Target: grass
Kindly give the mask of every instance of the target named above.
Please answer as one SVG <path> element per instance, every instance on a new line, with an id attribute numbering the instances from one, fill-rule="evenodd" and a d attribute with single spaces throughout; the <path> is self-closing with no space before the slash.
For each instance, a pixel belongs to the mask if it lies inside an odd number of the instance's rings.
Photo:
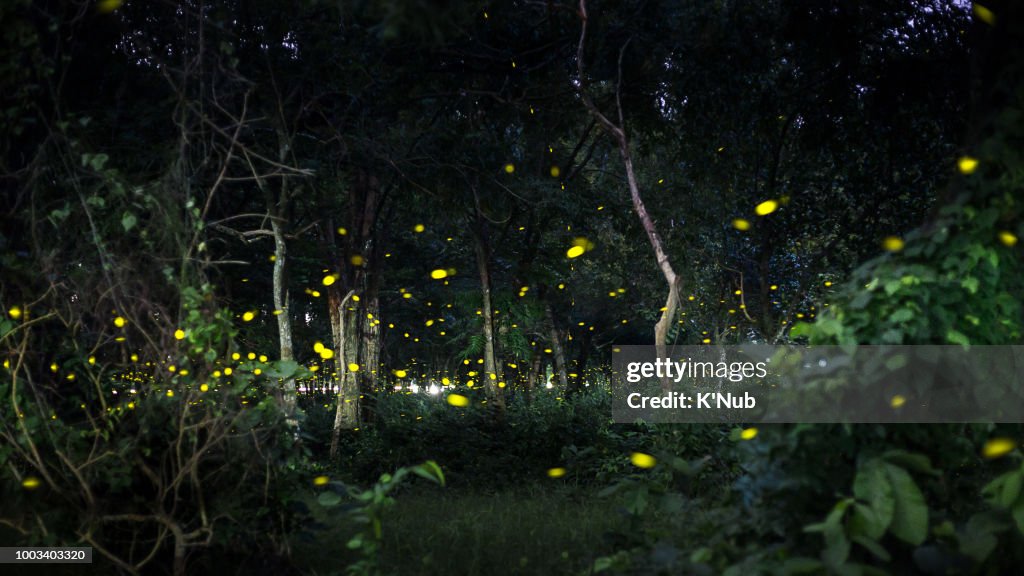
<path id="1" fill-rule="evenodd" d="M 385 523 L 383 565 L 386 573 L 434 575 L 497 576 L 505 574 L 572 574 L 585 572 L 599 553 L 604 534 L 622 521 L 614 503 L 588 493 L 570 492 L 552 481 L 551 486 L 539 485 L 491 494 L 471 491 L 419 490 L 398 495 L 396 504 Z"/>

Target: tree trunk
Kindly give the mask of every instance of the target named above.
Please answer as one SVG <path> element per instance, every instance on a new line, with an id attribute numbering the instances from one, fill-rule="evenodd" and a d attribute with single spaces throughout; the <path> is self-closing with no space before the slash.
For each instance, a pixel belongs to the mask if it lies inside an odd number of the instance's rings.
<path id="1" fill-rule="evenodd" d="M 375 410 L 373 399 L 377 389 L 381 333 L 378 319 L 379 311 L 379 301 L 375 296 L 367 300 L 360 316 L 361 329 L 360 334 L 360 355 L 362 367 L 358 374 L 358 388 L 361 398 L 359 405 L 360 422 L 364 425 L 374 422 Z"/>
<path id="2" fill-rule="evenodd" d="M 573 384 L 571 390 L 573 393 L 581 391 L 584 387 L 586 382 L 584 373 L 588 362 L 590 349 L 592 342 L 592 332 L 585 330 L 580 338 L 579 349 L 579 353 L 577 357 L 575 369 L 576 376 L 573 380 Z"/>
<path id="3" fill-rule="evenodd" d="M 540 352 L 539 354 L 535 347 L 531 355 L 531 362 L 526 383 L 526 401 L 528 405 L 532 400 L 532 395 L 536 385 L 542 365 L 542 358 Z"/>
<path id="4" fill-rule="evenodd" d="M 556 325 L 553 312 L 550 303 L 545 299 L 544 303 L 546 320 L 548 324 L 554 363 L 554 370 L 558 377 L 561 390 L 569 392 L 568 382 L 564 350 L 561 341 L 561 335 Z"/>
<path id="5" fill-rule="evenodd" d="M 330 312 L 332 328 L 332 334 L 334 338 L 335 361 L 338 384 L 337 402 L 329 453 L 332 459 L 337 456 L 341 429 L 352 429 L 358 426 L 359 391 L 354 372 L 349 371 L 348 364 L 351 360 L 349 354 L 352 347 L 349 341 L 349 333 L 355 320 L 353 313 L 347 310 L 349 301 L 355 292 L 351 291 L 338 303 L 330 302 Z"/>
<path id="6" fill-rule="evenodd" d="M 505 407 L 505 400 L 503 391 L 498 385 L 499 370 L 495 350 L 495 341 L 494 318 L 491 296 L 491 284 L 489 258 L 490 254 L 486 233 L 486 224 L 478 212 L 476 225 L 474 227 L 474 245 L 481 287 L 484 346 L 484 379 L 485 388 L 499 411 L 503 411 Z"/>
<path id="7" fill-rule="evenodd" d="M 588 19 L 586 0 L 580 0 L 578 13 L 581 19 L 581 32 L 577 52 L 577 64 L 579 76 L 580 96 L 586 108 L 614 138 L 618 146 L 623 162 L 633 207 L 646 233 L 655 253 L 657 263 L 667 283 L 668 291 L 665 308 L 654 330 L 655 342 L 660 358 L 666 355 L 666 343 L 668 331 L 678 312 L 679 302 L 680 281 L 672 266 L 666 253 L 654 222 L 647 211 L 642 199 L 635 174 L 625 127 L 620 95 L 621 85 L 622 59 L 626 46 L 620 51 L 618 64 L 619 70 L 619 78 L 616 88 L 616 101 L 618 117 L 618 124 L 614 123 L 598 109 L 587 93 L 586 88 L 586 76 L 583 69 L 583 58 Z M 662 387 L 666 389 L 669 385 L 668 379 L 662 379 Z"/>
<path id="8" fill-rule="evenodd" d="M 275 257 L 272 277 L 273 283 L 273 303 L 278 326 L 279 338 L 279 350 L 280 360 L 285 361 L 294 360 L 292 335 L 289 305 L 289 297 L 286 282 L 286 269 L 287 253 L 285 239 L 278 219 L 272 218 L 271 223 L 275 246 Z M 293 426 L 298 425 L 294 417 L 296 402 L 296 383 L 293 377 L 285 380 L 283 394 L 283 408 L 288 423 Z"/>

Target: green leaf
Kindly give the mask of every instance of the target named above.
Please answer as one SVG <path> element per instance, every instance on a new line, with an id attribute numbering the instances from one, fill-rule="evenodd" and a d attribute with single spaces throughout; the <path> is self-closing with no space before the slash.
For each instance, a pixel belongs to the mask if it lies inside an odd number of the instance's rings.
<path id="1" fill-rule="evenodd" d="M 891 560 L 891 556 L 877 541 L 860 536 L 852 536 L 852 541 L 862 546 L 875 557 L 884 562 L 887 562 Z"/>
<path id="2" fill-rule="evenodd" d="M 826 564 L 833 567 L 842 565 L 847 560 L 850 550 L 850 542 L 840 524 L 826 524 L 824 532 L 824 536 L 826 547 L 822 554 L 822 558 Z"/>
<path id="3" fill-rule="evenodd" d="M 341 497 L 337 493 L 328 491 L 320 494 L 317 499 L 319 504 L 324 507 L 333 507 L 338 505 L 341 501 Z"/>
<path id="4" fill-rule="evenodd" d="M 970 341 L 968 337 L 962 333 L 954 329 L 949 329 L 946 334 L 946 338 L 948 342 L 955 344 L 959 344 L 965 346 L 969 345 Z"/>
<path id="5" fill-rule="evenodd" d="M 1022 482 L 1022 472 L 1019 470 L 1015 470 L 1001 475 L 992 481 L 983 488 L 982 493 L 988 503 L 993 506 L 1005 509 L 1013 507 L 1017 502 L 1021 492 Z"/>
<path id="6" fill-rule="evenodd" d="M 285 379 L 293 377 L 299 369 L 299 364 L 293 360 L 281 360 L 271 363 L 264 372 L 264 373 L 271 377 Z"/>
<path id="7" fill-rule="evenodd" d="M 853 489 L 855 497 L 866 505 L 856 504 L 850 522 L 851 534 L 862 534 L 874 540 L 881 538 L 892 523 L 895 512 L 896 503 L 891 484 L 881 462 L 877 460 L 871 460 L 856 475 Z"/>
<path id="8" fill-rule="evenodd" d="M 891 519 L 890 515 L 889 522 L 872 508 L 864 504 L 856 503 L 849 521 L 848 531 L 852 537 L 864 537 L 877 540 L 883 536 Z"/>
<path id="9" fill-rule="evenodd" d="M 87 165 L 97 171 L 102 170 L 109 159 L 109 155 L 102 153 L 98 154 L 83 154 L 81 158 L 83 167 Z"/>
<path id="10" fill-rule="evenodd" d="M 812 330 L 812 325 L 808 323 L 804 322 L 796 322 L 790 330 L 789 335 L 792 338 L 797 338 L 802 337 L 809 336 Z"/>
<path id="11" fill-rule="evenodd" d="M 908 321 L 914 318 L 915 314 L 914 311 L 908 308 L 901 308 L 892 314 L 890 318 L 892 322 L 900 323 Z"/>
<path id="12" fill-rule="evenodd" d="M 1024 498 L 1018 498 L 1011 509 L 1011 513 L 1016 524 L 1018 531 L 1024 534 Z"/>
<path id="13" fill-rule="evenodd" d="M 895 503 L 893 518 L 889 531 L 892 535 L 912 545 L 919 545 L 927 538 L 928 530 L 929 512 L 922 493 L 913 479 L 906 470 L 887 462 L 884 466 L 891 487 Z"/>
<path id="14" fill-rule="evenodd" d="M 922 454 L 916 454 L 910 453 L 904 450 L 897 449 L 885 452 L 881 457 L 885 461 L 891 463 L 907 470 L 936 476 L 942 474 L 931 466 L 929 458 Z"/>
<path id="15" fill-rule="evenodd" d="M 125 212 L 122 217 L 121 223 L 126 233 L 136 226 L 137 221 L 136 217 L 130 212 Z"/>
<path id="16" fill-rule="evenodd" d="M 424 463 L 413 468 L 412 471 L 416 474 L 422 477 L 435 482 L 442 486 L 445 486 L 445 478 L 443 472 L 440 467 L 436 462 L 431 460 Z"/>

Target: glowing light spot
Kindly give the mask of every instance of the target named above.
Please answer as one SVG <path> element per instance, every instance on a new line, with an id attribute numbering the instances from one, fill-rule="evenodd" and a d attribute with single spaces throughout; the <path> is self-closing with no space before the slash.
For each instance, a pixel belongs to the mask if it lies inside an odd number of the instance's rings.
<path id="1" fill-rule="evenodd" d="M 337 232 L 338 234 L 343 236 L 347 235 L 347 229 L 343 227 L 339 227 L 337 230 Z"/>
<path id="2" fill-rule="evenodd" d="M 969 175 L 975 172 L 980 162 L 976 158 L 969 156 L 964 156 L 959 158 L 957 162 L 958 170 L 965 175 Z"/>
<path id="3" fill-rule="evenodd" d="M 447 278 L 448 274 L 447 270 L 443 269 L 434 269 L 430 274 L 431 278 L 437 280 Z"/>
<path id="4" fill-rule="evenodd" d="M 123 0 L 99 0 L 96 5 L 96 10 L 98 13 L 105 14 L 110 13 L 120 8 L 123 3 Z"/>
<path id="5" fill-rule="evenodd" d="M 169 398 L 174 396 L 174 391 L 169 389 L 166 392 L 166 396 L 169 397 Z"/>
<path id="6" fill-rule="evenodd" d="M 320 357 L 325 360 L 332 359 L 335 355 L 333 350 L 329 348 L 324 348 L 320 353 Z"/>
<path id="7" fill-rule="evenodd" d="M 209 390 L 209 386 L 207 383 L 203 383 L 202 385 L 201 383 L 200 390 L 202 392 L 206 392 Z"/>
<path id="8" fill-rule="evenodd" d="M 177 340 L 183 340 L 185 337 L 185 331 L 181 329 L 177 329 L 174 333 L 174 338 Z"/>
<path id="9" fill-rule="evenodd" d="M 1016 245 L 1018 241 L 1017 236 L 1010 232 L 1005 230 L 998 232 L 998 238 L 1001 243 L 1008 247 L 1012 247 Z"/>
<path id="10" fill-rule="evenodd" d="M 408 371 L 399 369 L 394 371 L 394 375 L 399 378 L 404 378 L 407 376 L 407 372 Z"/>
<path id="11" fill-rule="evenodd" d="M 356 363 L 350 363 L 346 366 L 350 372 L 358 372 L 360 369 L 360 365 Z"/>
<path id="12" fill-rule="evenodd" d="M 777 285 L 771 285 L 770 288 L 770 290 L 775 291 L 779 288 L 778 287 Z"/>
<path id="13" fill-rule="evenodd" d="M 405 292 L 402 296 L 403 299 L 407 299 L 411 298 L 411 293 Z"/>
<path id="14" fill-rule="evenodd" d="M 513 164 L 509 163 L 504 166 L 504 170 L 507 174 L 511 174 L 515 171 L 515 167 Z"/>
<path id="15" fill-rule="evenodd" d="M 894 409 L 902 407 L 906 402 L 906 398 L 903 396 L 898 394 L 891 397 L 890 404 Z"/>
<path id="16" fill-rule="evenodd" d="M 32 476 L 28 476 L 23 480 L 21 484 L 24 489 L 29 490 L 35 490 L 41 486 L 41 481 L 36 477 Z"/>
<path id="17" fill-rule="evenodd" d="M 552 166 L 550 169 L 550 175 L 555 178 L 559 177 L 561 172 L 559 167 L 557 166 Z"/>
<path id="18" fill-rule="evenodd" d="M 316 486 L 323 486 L 329 484 L 329 477 L 321 475 L 314 478 L 312 483 Z"/>
<path id="19" fill-rule="evenodd" d="M 560 467 L 555 467 L 557 468 L 552 468 L 547 471 L 547 476 L 551 478 L 559 478 L 565 476 L 568 471 L 564 468 Z"/>
<path id="20" fill-rule="evenodd" d="M 751 226 L 750 222 L 742 218 L 738 218 L 733 220 L 732 224 L 734 228 L 741 231 L 745 231 L 750 230 Z"/>
<path id="21" fill-rule="evenodd" d="M 973 13 L 978 19 L 990 26 L 995 26 L 996 20 L 995 14 L 988 8 L 980 4 L 974 3 L 973 6 Z"/>
<path id="22" fill-rule="evenodd" d="M 13 319 L 18 320 L 22 315 L 22 311 L 19 307 L 15 306 L 8 309 L 8 315 Z"/>
<path id="23" fill-rule="evenodd" d="M 253 320 L 257 314 L 253 311 L 246 311 L 242 316 L 242 320 L 245 322 L 249 322 Z"/>
<path id="24" fill-rule="evenodd" d="M 585 248 L 581 246 L 573 246 L 567 250 L 566 254 L 567 258 L 572 259 L 581 256 L 585 252 Z"/>
<path id="25" fill-rule="evenodd" d="M 114 325 L 118 328 L 123 328 L 126 324 L 127 323 L 126 319 L 120 316 L 119 316 L 114 319 Z"/>
<path id="26" fill-rule="evenodd" d="M 420 233 L 424 232 L 425 228 L 426 227 L 422 224 L 416 224 L 413 229 L 415 233 Z"/>
<path id="27" fill-rule="evenodd" d="M 767 200 L 755 206 L 755 213 L 759 216 L 765 216 L 772 213 L 776 211 L 779 205 L 778 201 L 774 200 Z"/>
<path id="28" fill-rule="evenodd" d="M 887 251 L 892 252 L 898 252 L 904 249 L 905 243 L 902 239 L 896 236 L 889 236 L 884 238 L 882 242 L 882 248 Z"/>
<path id="29" fill-rule="evenodd" d="M 365 263 L 365 259 L 362 255 L 356 254 L 350 257 L 350 261 L 353 266 L 361 266 Z"/>
<path id="30" fill-rule="evenodd" d="M 460 394 L 449 394 L 447 397 L 447 401 L 450 405 L 458 407 L 463 407 L 468 406 L 470 402 L 468 398 Z"/>
<path id="31" fill-rule="evenodd" d="M 241 357 L 240 353 L 236 352 L 233 352 L 231 356 L 232 360 L 238 361 Z"/>
<path id="32" fill-rule="evenodd" d="M 234 370 L 230 367 L 226 367 L 223 371 L 224 376 L 228 376 L 232 375 L 233 371 Z"/>
<path id="33" fill-rule="evenodd" d="M 1016 448 L 1016 442 L 1008 438 L 994 438 L 987 441 L 983 447 L 982 454 L 985 458 L 992 459 L 1001 457 L 1007 454 Z"/>
<path id="34" fill-rule="evenodd" d="M 333 274 L 325 276 L 322 280 L 322 284 L 325 286 L 330 286 L 335 283 L 337 279 L 336 275 Z"/>
<path id="35" fill-rule="evenodd" d="M 318 354 L 320 354 L 324 349 L 325 348 L 323 343 L 319 341 L 315 342 L 315 343 L 313 347 L 314 351 Z"/>
<path id="36" fill-rule="evenodd" d="M 656 465 L 657 461 L 654 457 L 648 454 L 637 452 L 633 452 L 630 457 L 630 460 L 633 465 L 640 468 L 647 469 L 652 468 Z"/>
<path id="37" fill-rule="evenodd" d="M 754 427 L 743 429 L 740 434 L 740 438 L 744 440 L 751 440 L 756 437 L 758 433 L 758 428 Z"/>

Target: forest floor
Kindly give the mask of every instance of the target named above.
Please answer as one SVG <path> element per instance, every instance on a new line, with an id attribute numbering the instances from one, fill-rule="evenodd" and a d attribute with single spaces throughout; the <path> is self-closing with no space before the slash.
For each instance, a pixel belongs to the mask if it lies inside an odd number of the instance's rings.
<path id="1" fill-rule="evenodd" d="M 540 484 L 491 492 L 475 488 L 414 489 L 396 495 L 396 503 L 384 519 L 382 562 L 383 574 L 494 576 L 518 574 L 583 574 L 606 546 L 605 538 L 623 523 L 622 513 L 614 498 L 598 498 L 596 489 L 575 490 L 567 486 L 547 488 Z M 303 568 L 313 574 L 328 574 L 346 564 L 347 554 L 325 555 L 322 547 L 319 554 L 308 556 L 309 564 Z M 335 542 L 330 545 L 341 552 L 346 542 Z"/>

